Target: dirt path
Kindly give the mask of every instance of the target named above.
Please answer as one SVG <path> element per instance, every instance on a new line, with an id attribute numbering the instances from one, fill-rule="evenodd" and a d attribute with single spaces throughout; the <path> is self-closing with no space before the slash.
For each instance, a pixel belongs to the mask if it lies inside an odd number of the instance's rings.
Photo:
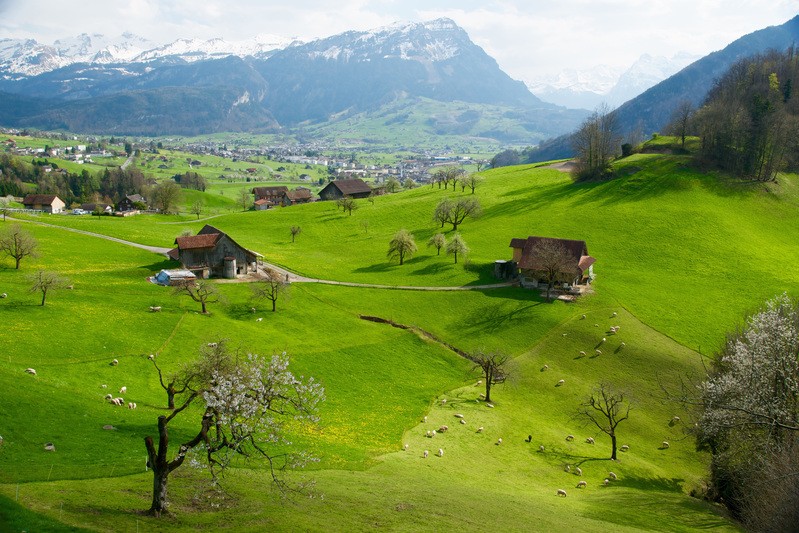
<path id="1" fill-rule="evenodd" d="M 313 283 L 354 287 L 380 289 L 426 291 L 462 291 L 491 289 L 514 286 L 518 284 L 517 282 L 508 282 L 493 284 L 462 286 L 403 286 L 348 282 L 311 278 L 299 275 L 279 266 L 264 262 L 259 267 L 259 273 L 255 275 L 245 276 L 235 279 L 219 279 L 218 283 L 244 283 L 256 281 L 261 278 L 263 269 L 272 269 L 278 272 L 290 283 Z M 126 245 L 131 246 L 165 256 L 171 248 L 150 246 L 121 239 L 102 234 L 36 221 L 8 218 L 17 222 L 28 223 L 69 231 Z"/>

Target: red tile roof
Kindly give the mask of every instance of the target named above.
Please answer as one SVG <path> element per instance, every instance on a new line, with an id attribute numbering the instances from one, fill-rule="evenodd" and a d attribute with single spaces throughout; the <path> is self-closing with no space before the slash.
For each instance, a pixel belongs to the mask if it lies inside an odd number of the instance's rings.
<path id="1" fill-rule="evenodd" d="M 181 237 L 176 238 L 175 242 L 180 250 L 207 248 L 213 248 L 216 244 L 218 240 L 222 237 L 222 233 L 210 233 L 208 234 L 202 234 L 193 236 Z"/>
<path id="2" fill-rule="evenodd" d="M 585 241 L 533 236 L 531 236 L 526 239 L 515 238 L 511 240 L 510 247 L 522 249 L 521 259 L 519 261 L 519 269 L 536 270 L 538 265 L 537 264 L 536 249 L 544 243 L 551 243 L 560 244 L 566 251 L 569 256 L 573 259 L 574 267 L 583 272 L 589 268 L 597 260 L 588 255 L 587 245 Z"/>
<path id="3" fill-rule="evenodd" d="M 57 197 L 57 195 L 37 194 L 28 194 L 23 200 L 23 205 L 51 205 Z"/>
<path id="4" fill-rule="evenodd" d="M 345 195 L 349 195 L 361 193 L 371 192 L 371 187 L 359 178 L 351 178 L 353 179 L 336 180 L 330 183 L 340 190 Z"/>

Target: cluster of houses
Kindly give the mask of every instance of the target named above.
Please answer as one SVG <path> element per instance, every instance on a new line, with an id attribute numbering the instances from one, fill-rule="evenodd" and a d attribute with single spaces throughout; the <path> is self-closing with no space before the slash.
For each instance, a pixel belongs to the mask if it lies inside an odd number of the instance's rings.
<path id="1" fill-rule="evenodd" d="M 255 198 L 254 209 L 263 210 L 278 206 L 288 206 L 313 202 L 315 199 L 310 189 L 303 187 L 298 187 L 292 191 L 285 186 L 268 186 L 266 187 L 255 187 L 251 191 Z M 336 200 L 346 196 L 357 199 L 368 197 L 374 193 L 374 189 L 368 184 L 359 178 L 332 180 L 318 194 L 320 200 Z"/>
<path id="2" fill-rule="evenodd" d="M 79 208 L 75 208 L 71 211 L 75 214 L 80 214 L 99 213 L 107 215 L 127 216 L 131 214 L 137 213 L 139 208 L 147 205 L 145 198 L 138 194 L 126 195 L 117 205 L 116 211 L 112 205 L 104 203 L 82 203 Z M 53 214 L 65 213 L 66 209 L 66 203 L 56 195 L 46 194 L 29 194 L 20 200 L 26 210 L 30 210 Z"/>

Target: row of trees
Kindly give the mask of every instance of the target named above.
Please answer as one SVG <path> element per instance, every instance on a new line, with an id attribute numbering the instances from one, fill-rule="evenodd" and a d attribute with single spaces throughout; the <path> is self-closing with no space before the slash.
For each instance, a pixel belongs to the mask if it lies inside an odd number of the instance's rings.
<path id="1" fill-rule="evenodd" d="M 417 246 L 413 234 L 404 229 L 400 229 L 394 236 L 389 243 L 389 248 L 387 255 L 389 260 L 398 259 L 401 266 L 406 259 L 412 257 L 417 250 Z M 455 233 L 450 240 L 447 240 L 445 235 L 441 233 L 437 233 L 429 239 L 427 246 L 437 248 L 437 255 L 440 255 L 441 248 L 445 250 L 447 254 L 454 256 L 454 262 L 457 263 L 459 255 L 464 256 L 469 253 L 469 249 L 465 242 L 459 234 Z"/>
<path id="2" fill-rule="evenodd" d="M 440 188 L 448 189 L 450 183 L 454 192 L 457 186 L 461 186 L 461 192 L 465 192 L 468 187 L 473 195 L 477 187 L 482 181 L 481 177 L 473 173 L 467 173 L 463 168 L 454 166 L 447 166 L 439 169 L 432 174 L 430 183 L 432 187 L 436 185 Z"/>

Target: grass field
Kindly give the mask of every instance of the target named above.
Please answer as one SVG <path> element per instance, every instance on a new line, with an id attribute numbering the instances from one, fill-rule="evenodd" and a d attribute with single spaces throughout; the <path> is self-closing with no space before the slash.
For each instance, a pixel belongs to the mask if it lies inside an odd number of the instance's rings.
<path id="1" fill-rule="evenodd" d="M 208 221 L 272 261 L 307 275 L 348 281 L 421 286 L 489 283 L 493 260 L 510 258 L 509 239 L 533 234 L 585 239 L 597 260 L 595 291 L 574 304 L 548 303 L 533 292 L 514 288 L 449 292 L 383 290 L 295 283 L 275 314 L 253 299 L 247 284 L 219 284 L 226 301 L 211 306 L 209 316 L 199 315 L 197 305 L 143 279 L 168 264 L 155 254 L 55 228 L 24 224 L 41 241 L 42 257 L 23 261 L 21 271 L 0 267 L 0 315 L 4 353 L 0 363 L 0 521 L 14 530 L 94 531 L 275 530 L 463 530 L 648 531 L 737 530 L 717 508 L 687 495 L 701 486 L 707 461 L 684 431 L 691 415 L 662 400 L 661 385 L 702 370 L 702 355 L 710 354 L 744 313 L 780 291 L 797 294 L 797 281 L 783 265 L 797 258 L 796 175 L 769 186 L 733 183 L 695 171 L 682 157 L 646 154 L 619 163 L 620 177 L 608 182 L 576 185 L 558 171 L 517 166 L 488 172 L 476 193 L 485 208 L 481 219 L 466 221 L 460 230 L 472 250 L 467 266 L 423 246 L 437 229 L 430 216 L 439 198 L 464 194 L 427 187 L 362 202 L 351 217 L 326 202 L 271 211 L 223 214 Z M 222 494 L 209 489 L 201 472 L 181 467 L 170 484 L 174 515 L 157 521 L 136 512 L 148 507 L 152 480 L 145 471 L 143 437 L 152 433 L 166 399 L 146 355 L 153 353 L 168 371 L 193 358 L 203 343 L 221 339 L 259 354 L 287 350 L 297 373 L 318 377 L 328 393 L 317 429 L 298 428 L 292 440 L 315 453 L 321 461 L 300 477 L 317 481 L 312 497 L 279 498 L 262 468 L 241 464 L 229 472 Z M 196 231 L 204 222 L 185 217 L 140 216 L 123 219 L 49 216 L 34 219 L 167 247 L 184 228 Z M 619 427 L 620 442 L 631 446 L 614 464 L 609 461 L 609 440 L 574 417 L 578 405 L 601 380 L 628 391 L 633 404 L 630 419 Z M 358 315 L 376 315 L 422 329 L 461 349 L 501 349 L 514 356 L 509 381 L 493 389 L 494 409 L 476 401 L 481 390 L 470 364 L 438 343 L 406 331 L 361 320 Z M 69 275 L 75 289 L 54 292 L 42 308 L 24 276 L 41 267 Z M 420 252 L 402 267 L 385 259 L 388 239 L 401 226 L 415 233 Z M 171 428 L 174 443 L 196 432 L 196 413 L 188 413 Z M 136 411 L 111 406 L 101 398 L 125 385 Z M 566 465 L 581 466 L 587 488 L 575 489 L 579 476 L 563 471 Z M 424 433 L 443 424 L 451 430 L 430 440 Z M 292 245 L 288 227 L 297 224 L 304 229 Z M 610 470 L 618 474 L 619 481 L 601 485 Z M 56 442 L 56 453 L 43 452 L 44 442 Z M 610 325 L 622 326 L 617 336 L 606 336 Z M 148 313 L 150 305 L 162 305 L 162 313 Z M 36 367 L 37 377 L 24 374 L 25 367 Z M 669 425 L 676 414 L 686 422 Z"/>

